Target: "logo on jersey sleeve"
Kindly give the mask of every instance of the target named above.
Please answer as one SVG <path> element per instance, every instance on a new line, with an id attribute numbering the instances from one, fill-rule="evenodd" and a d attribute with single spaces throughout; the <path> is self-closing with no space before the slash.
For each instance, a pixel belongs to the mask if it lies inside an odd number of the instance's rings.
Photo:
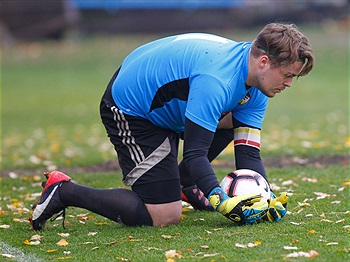
<path id="1" fill-rule="evenodd" d="M 248 92 L 243 99 L 239 101 L 238 105 L 240 106 L 245 104 L 248 103 L 249 99 L 250 101 L 251 96 Z"/>

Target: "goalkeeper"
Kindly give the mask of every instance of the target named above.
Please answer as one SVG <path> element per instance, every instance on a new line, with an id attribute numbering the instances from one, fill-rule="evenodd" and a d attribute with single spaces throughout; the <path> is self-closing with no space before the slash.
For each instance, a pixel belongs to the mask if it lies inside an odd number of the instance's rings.
<path id="1" fill-rule="evenodd" d="M 264 27 L 253 42 L 238 42 L 215 35 L 194 33 L 171 36 L 148 43 L 136 49 L 127 56 L 109 83 L 100 103 L 100 114 L 110 140 L 116 150 L 125 185 L 130 186 L 131 190 L 121 188 L 111 189 L 96 189 L 80 185 L 71 181 L 70 177 L 60 172 L 46 173 L 47 179 L 44 189 L 31 217 L 31 222 L 34 229 L 41 229 L 50 217 L 69 206 L 84 208 L 120 223 L 132 226 L 150 225 L 161 226 L 180 223 L 182 210 L 180 175 L 178 163 L 178 149 L 180 137 L 182 133 L 184 142 L 183 159 L 180 166 L 181 174 L 186 173 L 190 179 L 184 187 L 196 185 L 216 210 L 235 223 L 254 223 L 266 217 L 269 204 L 255 195 L 249 195 L 230 198 L 220 189 L 218 180 L 208 158 L 223 132 L 219 131 L 232 132 L 232 119 L 238 124 L 235 129 L 235 143 L 248 144 L 258 149 L 256 133 L 261 127 L 268 100 L 292 85 L 293 78 L 306 75 L 310 72 L 313 66 L 314 56 L 307 38 L 293 24 L 271 23 Z M 241 157 L 248 163 L 257 159 L 257 151 L 247 151 L 242 147 Z"/>

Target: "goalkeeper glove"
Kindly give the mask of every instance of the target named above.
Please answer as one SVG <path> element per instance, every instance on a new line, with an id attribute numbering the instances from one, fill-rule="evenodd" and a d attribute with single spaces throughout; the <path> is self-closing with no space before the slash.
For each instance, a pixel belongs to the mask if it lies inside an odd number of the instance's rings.
<path id="1" fill-rule="evenodd" d="M 194 209 L 199 210 L 210 211 L 214 211 L 213 207 L 212 206 L 204 195 L 202 191 L 195 185 L 191 186 L 190 186 L 182 188 L 182 200 L 187 202 L 192 205 Z"/>
<path id="2" fill-rule="evenodd" d="M 210 203 L 215 210 L 219 212 L 232 221 L 237 224 L 251 224 L 257 222 L 259 222 L 266 213 L 268 206 L 267 200 L 261 198 L 261 196 L 253 194 L 238 196 L 230 198 L 226 194 L 221 187 L 215 187 L 211 192 L 208 198 Z"/>
<path id="3" fill-rule="evenodd" d="M 271 190 L 271 198 L 269 202 L 269 207 L 267 212 L 265 216 L 263 216 L 263 220 L 271 222 L 276 222 L 281 220 L 285 215 L 287 211 L 287 203 L 289 198 L 288 197 L 286 192 L 280 193 L 282 194 L 278 197 L 275 196 Z"/>

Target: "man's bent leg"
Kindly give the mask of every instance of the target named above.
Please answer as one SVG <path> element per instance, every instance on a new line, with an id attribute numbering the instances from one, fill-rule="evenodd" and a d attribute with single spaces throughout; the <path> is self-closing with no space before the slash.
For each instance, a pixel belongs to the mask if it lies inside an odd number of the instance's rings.
<path id="1" fill-rule="evenodd" d="M 73 206 L 83 208 L 103 216 L 117 222 L 130 226 L 140 226 L 145 225 L 152 226 L 153 224 L 151 216 L 148 211 L 143 202 L 135 192 L 123 188 L 111 189 L 97 189 L 79 185 L 69 181 L 70 182 L 63 182 L 60 188 L 59 193 L 60 201 L 66 206 Z"/>

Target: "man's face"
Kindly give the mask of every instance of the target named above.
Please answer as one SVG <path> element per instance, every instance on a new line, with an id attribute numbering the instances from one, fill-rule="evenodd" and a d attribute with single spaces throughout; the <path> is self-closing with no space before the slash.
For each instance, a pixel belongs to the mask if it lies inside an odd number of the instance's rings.
<path id="1" fill-rule="evenodd" d="M 258 83 L 257 88 L 263 93 L 270 98 L 274 97 L 277 93 L 281 93 L 286 87 L 291 87 L 293 78 L 297 76 L 302 68 L 303 64 L 302 62 L 296 62 L 290 65 L 271 68 L 270 60 L 268 61 L 265 66 L 261 67 L 261 70 L 257 77 Z"/>

